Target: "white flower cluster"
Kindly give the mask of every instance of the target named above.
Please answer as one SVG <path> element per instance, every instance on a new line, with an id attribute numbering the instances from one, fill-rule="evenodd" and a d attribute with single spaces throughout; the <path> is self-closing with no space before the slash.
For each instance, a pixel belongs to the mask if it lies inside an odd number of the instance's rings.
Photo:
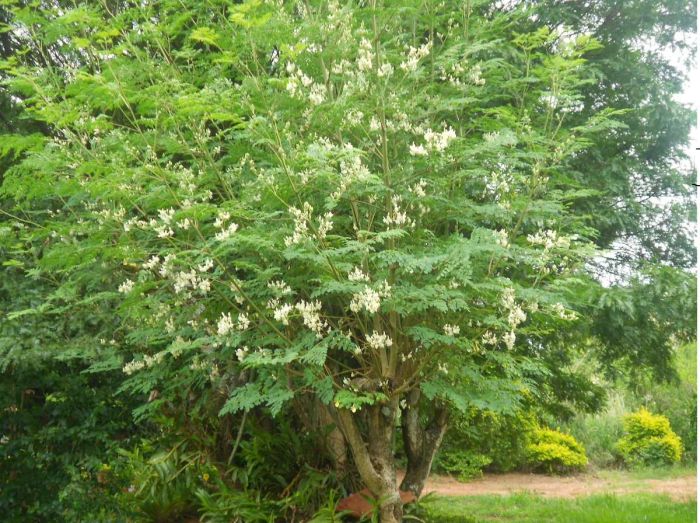
<path id="1" fill-rule="evenodd" d="M 267 287 L 272 290 L 275 294 L 279 296 L 290 295 L 292 294 L 292 290 L 290 286 L 286 282 L 279 280 L 275 280 L 268 282 Z"/>
<path id="2" fill-rule="evenodd" d="M 502 247 L 507 248 L 509 247 L 509 243 L 508 234 L 506 230 L 505 229 L 501 229 L 497 231 L 493 231 L 497 243 Z"/>
<path id="3" fill-rule="evenodd" d="M 313 79 L 308 76 L 292 62 L 288 62 L 286 68 L 287 73 L 289 74 L 286 89 L 291 96 L 298 99 L 304 98 L 304 94 L 303 89 L 307 89 L 308 100 L 314 105 L 318 105 L 324 102 L 327 94 L 326 87 L 323 83 L 315 83 Z"/>
<path id="4" fill-rule="evenodd" d="M 512 350 L 514 346 L 516 338 L 515 332 L 511 331 L 507 333 L 503 336 L 504 345 L 505 344 L 507 349 Z"/>
<path id="5" fill-rule="evenodd" d="M 156 220 L 151 220 L 150 224 L 156 232 L 159 238 L 166 238 L 171 237 L 175 234 L 172 228 L 171 229 L 171 224 L 175 211 L 171 208 L 167 209 L 162 209 L 158 211 L 159 217 L 162 223 L 158 224 Z"/>
<path id="6" fill-rule="evenodd" d="M 420 60 L 428 55 L 432 46 L 432 41 L 430 41 L 417 48 L 410 46 L 408 50 L 408 55 L 405 61 L 400 64 L 401 69 L 407 72 L 415 71 L 417 67 Z"/>
<path id="7" fill-rule="evenodd" d="M 482 342 L 487 345 L 490 345 L 494 346 L 498 344 L 498 338 L 494 333 L 490 331 L 486 331 L 482 337 Z"/>
<path id="8" fill-rule="evenodd" d="M 325 101 L 327 92 L 325 84 L 314 83 L 310 88 L 308 97 L 310 102 L 314 105 L 319 105 Z"/>
<path id="9" fill-rule="evenodd" d="M 228 334 L 233 328 L 233 322 L 230 313 L 222 313 L 222 314 L 217 323 L 217 334 L 220 336 L 224 336 Z"/>
<path id="10" fill-rule="evenodd" d="M 348 274 L 348 278 L 350 281 L 357 282 L 364 281 L 369 282 L 370 279 L 368 275 L 362 271 L 359 267 L 354 267 Z"/>
<path id="11" fill-rule="evenodd" d="M 122 370 L 126 375 L 130 375 L 139 370 L 143 369 L 145 366 L 145 362 L 142 360 L 132 360 L 123 366 Z"/>
<path id="12" fill-rule="evenodd" d="M 436 132 L 430 129 L 423 131 L 423 137 L 425 141 L 425 145 L 412 143 L 409 147 L 409 153 L 414 156 L 425 156 L 434 151 L 437 152 L 442 152 L 449 146 L 450 142 L 456 139 L 456 133 L 450 126 L 440 132 Z"/>
<path id="13" fill-rule="evenodd" d="M 344 148 L 347 152 L 356 152 L 353 156 L 349 158 L 341 160 L 339 165 L 340 171 L 340 183 L 337 191 L 332 194 L 332 198 L 337 199 L 346 191 L 348 187 L 354 183 L 366 181 L 370 176 L 370 172 L 367 167 L 363 164 L 362 160 L 358 152 L 348 143 Z"/>
<path id="14" fill-rule="evenodd" d="M 230 219 L 230 214 L 225 211 L 221 211 L 218 215 L 213 225 L 220 230 L 215 236 L 217 241 L 224 241 L 231 237 L 238 229 L 238 224 L 232 222 L 226 226 L 226 222 Z"/>
<path id="15" fill-rule="evenodd" d="M 289 320 L 288 316 L 294 308 L 288 304 L 283 305 L 277 305 L 274 309 L 273 313 L 275 320 L 280 321 L 284 325 L 289 325 Z"/>
<path id="16" fill-rule="evenodd" d="M 193 269 L 187 272 L 181 271 L 175 274 L 173 284 L 175 292 L 178 294 L 190 288 L 193 290 L 198 290 L 204 294 L 208 293 L 211 288 L 211 281 L 207 278 L 198 276 L 195 270 Z"/>
<path id="17" fill-rule="evenodd" d="M 534 245 L 542 245 L 547 251 L 555 247 L 562 248 L 567 248 L 570 246 L 571 238 L 564 236 L 559 236 L 556 231 L 550 230 L 545 230 L 529 235 L 527 237 L 528 242 Z"/>
<path id="18" fill-rule="evenodd" d="M 250 320 L 246 314 L 244 313 L 240 313 L 238 317 L 237 324 L 238 331 L 239 330 L 247 330 L 250 325 Z"/>
<path id="19" fill-rule="evenodd" d="M 118 287 L 118 291 L 121 293 L 126 294 L 130 293 L 133 289 L 134 285 L 134 281 L 130 280 L 132 279 L 127 279 Z"/>
<path id="20" fill-rule="evenodd" d="M 456 137 L 456 133 L 451 127 L 447 127 L 441 132 L 436 132 L 429 129 L 425 131 L 424 136 L 426 143 L 426 147 L 428 151 L 435 151 L 440 152 L 446 149 L 451 141 L 453 141 Z"/>
<path id="21" fill-rule="evenodd" d="M 371 332 L 373 333 L 366 337 L 367 344 L 371 349 L 377 350 L 383 348 L 391 347 L 393 344 L 393 342 L 389 336 L 384 333 L 380 333 L 376 331 Z"/>
<path id="22" fill-rule="evenodd" d="M 520 306 L 515 300 L 515 292 L 513 288 L 506 288 L 503 293 L 501 302 L 504 309 L 508 311 L 508 322 L 511 329 L 515 329 L 518 325 L 526 320 L 526 314 Z"/>
<path id="23" fill-rule="evenodd" d="M 317 337 L 321 337 L 324 329 L 327 325 L 321 318 L 319 313 L 321 309 L 321 305 L 320 301 L 310 302 L 301 301 L 295 305 L 296 310 L 301 314 L 303 323 L 311 330 L 316 333 Z"/>
<path id="24" fill-rule="evenodd" d="M 377 76 L 380 77 L 388 77 L 392 75 L 394 71 L 394 68 L 391 63 L 386 62 L 382 64 L 381 64 L 377 72 Z"/>
<path id="25" fill-rule="evenodd" d="M 451 65 L 449 68 L 439 67 L 439 76 L 442 81 L 446 81 L 455 86 L 461 86 L 463 83 L 461 78 L 465 71 L 464 67 L 460 60 Z"/>
<path id="26" fill-rule="evenodd" d="M 202 273 L 206 272 L 213 268 L 214 264 L 213 260 L 209 258 L 207 258 L 202 263 L 197 266 L 197 270 Z"/>
<path id="27" fill-rule="evenodd" d="M 284 242 L 287 247 L 301 242 L 303 238 L 307 235 L 309 221 L 311 220 L 311 215 L 313 211 L 313 207 L 308 202 L 304 202 L 303 207 L 301 210 L 293 206 L 288 209 L 294 220 L 294 231 L 292 235 L 285 238 Z"/>
<path id="28" fill-rule="evenodd" d="M 408 217 L 407 213 L 401 210 L 400 203 L 401 205 L 401 197 L 398 195 L 394 195 L 391 200 L 392 208 L 382 221 L 387 225 L 388 229 L 393 227 L 398 228 L 404 226 L 411 228 L 415 226 L 415 221 Z"/>
<path id="29" fill-rule="evenodd" d="M 237 359 L 241 362 L 244 360 L 247 355 L 250 349 L 246 346 L 241 347 L 243 348 L 238 348 L 236 351 L 236 355 Z"/>
<path id="30" fill-rule="evenodd" d="M 460 328 L 458 325 L 446 324 L 443 327 L 443 328 L 445 335 L 454 337 L 460 333 Z"/>
<path id="31" fill-rule="evenodd" d="M 499 169 L 492 171 L 489 177 L 484 177 L 484 182 L 485 186 L 483 196 L 489 195 L 492 196 L 499 205 L 504 208 L 509 208 L 510 204 L 505 198 L 511 190 L 511 188 L 515 181 L 513 177 L 508 171 L 508 166 L 499 165 Z"/>
<path id="32" fill-rule="evenodd" d="M 508 349 L 512 349 L 514 345 L 516 337 L 514 330 L 521 323 L 525 321 L 527 317 L 526 314 L 520 306 L 515 300 L 515 292 L 513 288 L 506 288 L 503 293 L 501 301 L 501 305 L 508 313 L 508 323 L 511 331 L 503 336 L 503 341 Z"/>
<path id="33" fill-rule="evenodd" d="M 379 293 L 367 285 L 364 290 L 353 295 L 350 305 L 351 311 L 357 313 L 363 310 L 365 310 L 370 313 L 375 313 L 379 310 L 381 303 L 381 297 Z"/>
<path id="34" fill-rule="evenodd" d="M 329 231 L 333 228 L 333 223 L 332 221 L 333 215 L 331 212 L 327 212 L 325 215 L 318 217 L 319 224 L 317 230 L 317 236 L 319 240 L 323 240 L 326 236 Z"/>
<path id="35" fill-rule="evenodd" d="M 485 84 L 485 80 L 482 76 L 482 71 L 480 65 L 481 64 L 477 64 L 471 68 L 468 74 L 468 80 L 475 85 L 479 86 L 483 86 Z"/>
<path id="36" fill-rule="evenodd" d="M 415 143 L 411 143 L 409 147 L 409 154 L 413 156 L 427 156 L 428 152 L 426 148 L 422 145 L 416 145 Z"/>
<path id="37" fill-rule="evenodd" d="M 222 313 L 222 314 L 217 323 L 217 334 L 220 336 L 225 336 L 233 330 L 234 324 L 230 313 Z M 245 313 L 240 313 L 237 319 L 235 326 L 238 330 L 246 330 L 250 325 L 250 320 Z"/>
<path id="38" fill-rule="evenodd" d="M 552 310 L 556 313 L 559 318 L 569 321 L 573 321 L 578 317 L 575 311 L 571 311 L 566 309 L 562 303 L 556 302 L 552 308 Z"/>
<path id="39" fill-rule="evenodd" d="M 362 38 L 360 42 L 357 60 L 356 64 L 359 71 L 367 71 L 372 69 L 374 56 L 371 42 L 367 38 Z"/>
<path id="40" fill-rule="evenodd" d="M 426 196 L 425 190 L 427 186 L 427 181 L 421 178 L 413 187 L 409 188 L 409 191 L 413 193 L 416 196 L 421 198 Z"/>
<path id="41" fill-rule="evenodd" d="M 162 362 L 166 354 L 166 351 L 161 351 L 153 355 L 144 354 L 143 360 L 133 360 L 127 363 L 123 366 L 122 370 L 125 374 L 130 375 L 139 370 L 145 368 L 149 368 L 153 366 Z"/>

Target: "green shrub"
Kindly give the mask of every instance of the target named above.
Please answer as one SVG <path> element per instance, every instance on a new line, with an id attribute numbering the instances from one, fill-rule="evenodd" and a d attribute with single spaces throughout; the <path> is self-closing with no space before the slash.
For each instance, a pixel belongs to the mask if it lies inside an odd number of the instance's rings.
<path id="1" fill-rule="evenodd" d="M 583 447 L 573 436 L 551 429 L 542 428 L 534 430 L 530 437 L 530 443 L 526 446 L 527 459 L 529 466 L 536 470 L 543 470 L 549 472 L 566 473 L 581 470 L 587 465 L 588 461 Z"/>
<path id="2" fill-rule="evenodd" d="M 605 410 L 595 414 L 579 414 L 565 424 L 565 431 L 569 433 L 583 445 L 590 463 L 599 468 L 609 468 L 621 464 L 621 459 L 615 448 L 617 442 L 624 433 L 622 421 L 623 416 L 628 412 L 623 393 L 613 390 L 610 396 Z"/>
<path id="3" fill-rule="evenodd" d="M 451 474 L 455 474 L 459 479 L 465 481 L 482 475 L 482 470 L 492 462 L 491 458 L 483 454 L 472 452 L 468 450 L 450 450 L 440 454 L 438 460 L 439 464 L 439 468 Z"/>
<path id="4" fill-rule="evenodd" d="M 520 412 L 516 414 L 499 414 L 488 411 L 475 410 L 456 418 L 445 437 L 440 453 L 435 463 L 434 470 L 440 472 L 461 474 L 462 472 L 450 467 L 457 466 L 459 461 L 468 461 L 459 457 L 467 458 L 466 454 L 471 454 L 468 460 L 476 464 L 476 456 L 481 456 L 482 470 L 498 472 L 507 472 L 521 467 L 525 461 L 525 448 L 528 442 L 528 434 L 538 426 L 532 412 Z M 484 459 L 490 460 L 487 464 Z"/>
<path id="5" fill-rule="evenodd" d="M 678 374 L 678 380 L 668 383 L 653 381 L 639 393 L 644 397 L 643 405 L 653 412 L 662 412 L 669 420 L 672 430 L 680 437 L 684 450 L 682 459 L 688 463 L 696 463 L 697 436 L 696 410 L 697 406 L 697 379 L 695 373 L 697 358 L 697 345 L 693 343 L 679 347 L 674 354 L 674 365 Z"/>
<path id="6" fill-rule="evenodd" d="M 634 466 L 644 465 L 649 466 L 658 466 L 669 465 L 680 461 L 683 449 L 681 440 L 672 430 L 668 418 L 662 415 L 654 415 L 643 406 L 638 412 L 627 415 L 623 420 L 625 435 L 617 442 L 617 449 L 627 464 Z"/>

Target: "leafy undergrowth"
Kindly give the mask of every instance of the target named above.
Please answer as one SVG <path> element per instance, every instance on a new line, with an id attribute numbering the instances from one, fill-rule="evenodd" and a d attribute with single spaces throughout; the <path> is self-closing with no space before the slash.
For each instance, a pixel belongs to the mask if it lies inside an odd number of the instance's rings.
<path id="1" fill-rule="evenodd" d="M 449 497 L 437 498 L 429 504 L 426 522 L 455 523 L 507 522 L 512 523 L 638 523 L 686 523 L 695 522 L 697 518 L 697 502 L 678 503 L 665 496 L 649 494 L 640 494 L 620 496 L 608 495 L 601 495 L 572 499 L 559 499 L 545 498 L 524 494 L 517 494 L 508 496 L 476 496 L 459 498 Z"/>

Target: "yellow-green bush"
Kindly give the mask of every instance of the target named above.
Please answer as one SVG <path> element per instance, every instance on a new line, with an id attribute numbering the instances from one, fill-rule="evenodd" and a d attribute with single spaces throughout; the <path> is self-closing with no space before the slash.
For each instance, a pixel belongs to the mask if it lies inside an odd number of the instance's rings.
<path id="1" fill-rule="evenodd" d="M 668 418 L 662 415 L 655 415 L 643 407 L 639 411 L 625 416 L 623 421 L 625 433 L 617 443 L 616 448 L 627 464 L 635 466 L 640 465 L 654 466 L 669 465 L 679 461 L 683 451 L 682 441 L 672 430 Z"/>
<path id="2" fill-rule="evenodd" d="M 549 472 L 566 473 L 581 470 L 587 465 L 588 461 L 583 447 L 573 436 L 549 428 L 538 428 L 532 432 L 529 443 L 526 448 L 526 455 L 529 466 L 537 470 L 543 470 Z"/>

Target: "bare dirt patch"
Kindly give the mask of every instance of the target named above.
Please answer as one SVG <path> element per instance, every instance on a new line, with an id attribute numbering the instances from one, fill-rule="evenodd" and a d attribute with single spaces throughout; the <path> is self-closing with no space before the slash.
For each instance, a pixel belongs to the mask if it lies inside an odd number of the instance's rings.
<path id="1" fill-rule="evenodd" d="M 605 493 L 623 494 L 643 492 L 665 494 L 678 501 L 696 500 L 697 486 L 696 476 L 692 475 L 666 479 L 647 479 L 625 478 L 612 480 L 599 477 L 594 474 L 583 474 L 565 477 L 517 473 L 507 474 L 486 474 L 484 477 L 467 482 L 461 482 L 451 477 L 434 475 L 430 477 L 425 486 L 424 493 L 434 492 L 439 495 L 451 496 L 489 495 L 498 494 L 503 495 L 526 492 L 545 497 L 559 497 L 568 498 Z"/>

